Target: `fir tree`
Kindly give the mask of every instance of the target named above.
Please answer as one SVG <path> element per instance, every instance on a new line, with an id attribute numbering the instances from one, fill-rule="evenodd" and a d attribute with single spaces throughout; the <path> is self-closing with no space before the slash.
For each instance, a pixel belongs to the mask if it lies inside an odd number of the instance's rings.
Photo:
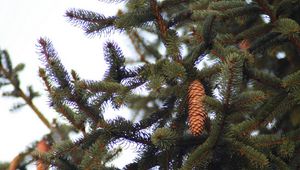
<path id="1" fill-rule="evenodd" d="M 61 62 L 50 40 L 42 37 L 38 43 L 43 65 L 39 72 L 49 94 L 50 106 L 70 122 L 71 126 L 50 124 L 43 121 L 52 131 L 45 140 L 51 149 L 46 152 L 32 152 L 31 148 L 22 155 L 30 155 L 44 166 L 53 166 L 59 169 L 118 169 L 106 164 L 120 152 L 120 148 L 115 148 L 115 143 L 122 142 L 136 146 L 139 151 L 138 157 L 122 169 L 179 169 L 183 170 L 198 169 L 300 169 L 300 18 L 300 0 L 255 0 L 251 1 L 235 0 L 210 1 L 206 0 L 167 0 L 161 1 L 147 0 L 107 0 L 114 3 L 121 2 L 125 3 L 127 8 L 114 16 L 107 17 L 95 12 L 78 9 L 71 9 L 65 12 L 71 23 L 82 28 L 88 36 L 95 36 L 117 32 L 128 35 L 139 57 L 134 61 L 141 64 L 137 67 L 130 67 L 116 42 L 108 42 L 104 45 L 105 57 L 109 67 L 102 81 L 84 80 L 74 71 L 68 72 Z M 28 96 L 21 92 L 17 75 L 20 66 L 13 67 L 6 52 L 1 52 L 1 84 L 12 84 L 15 88 L 10 94 L 24 99 L 28 105 L 32 104 L 31 99 L 37 94 L 30 90 Z M 119 117 L 112 120 L 104 120 L 103 113 L 109 103 L 116 109 L 125 106 L 131 109 L 133 114 L 143 116 L 140 121 L 135 122 Z M 70 141 L 66 135 L 71 131 L 83 132 L 83 137 L 75 141 Z M 200 67 L 198 63 L 203 63 L 206 58 L 210 64 Z M 23 159 L 15 167 L 21 167 L 25 164 Z M 60 134 L 60 140 L 54 139 L 54 134 Z M 142 90 L 145 94 L 136 92 Z M 146 38 L 151 35 L 154 39 Z"/>

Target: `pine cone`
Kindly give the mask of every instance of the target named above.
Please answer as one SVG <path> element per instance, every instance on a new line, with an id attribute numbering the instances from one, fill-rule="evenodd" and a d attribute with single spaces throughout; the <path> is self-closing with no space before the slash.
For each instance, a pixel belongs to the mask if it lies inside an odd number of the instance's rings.
<path id="1" fill-rule="evenodd" d="M 37 150 L 42 153 L 48 152 L 50 150 L 50 146 L 48 145 L 46 140 L 44 139 L 42 139 L 42 140 L 38 142 L 37 146 Z M 38 160 L 37 165 L 37 170 L 44 170 L 48 169 L 48 166 L 44 164 L 43 163 L 41 160 Z"/>
<path id="2" fill-rule="evenodd" d="M 194 136 L 197 136 L 201 134 L 204 128 L 204 125 L 207 114 L 204 107 L 203 102 L 205 94 L 204 88 L 202 84 L 197 80 L 195 80 L 189 85 L 188 94 L 188 100 L 189 120 L 189 128 L 191 132 Z"/>

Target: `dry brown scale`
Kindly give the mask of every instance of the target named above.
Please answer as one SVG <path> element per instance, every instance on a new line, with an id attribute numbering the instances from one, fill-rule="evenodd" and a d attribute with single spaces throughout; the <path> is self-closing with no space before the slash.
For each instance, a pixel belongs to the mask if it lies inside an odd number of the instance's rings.
<path id="1" fill-rule="evenodd" d="M 203 86 L 198 80 L 194 80 L 189 86 L 188 91 L 188 104 L 189 118 L 188 123 L 189 121 L 189 128 L 191 132 L 194 136 L 197 136 L 201 134 L 204 128 L 204 125 L 207 114 L 205 110 L 203 102 L 205 95 L 205 91 Z"/>

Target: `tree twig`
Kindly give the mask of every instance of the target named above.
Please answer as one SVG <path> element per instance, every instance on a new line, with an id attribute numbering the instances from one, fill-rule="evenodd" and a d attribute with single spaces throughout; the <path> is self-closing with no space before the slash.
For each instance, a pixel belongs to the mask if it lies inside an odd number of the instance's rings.
<path id="1" fill-rule="evenodd" d="M 36 107 L 32 101 L 33 100 L 29 98 L 18 85 L 14 82 L 9 74 L 10 73 L 6 70 L 1 66 L 0 65 L 0 70 L 10 82 L 14 87 L 17 90 L 18 96 L 22 98 L 26 103 L 34 112 L 44 124 L 47 128 L 51 130 L 51 128 L 52 128 L 50 123 L 37 107 Z"/>

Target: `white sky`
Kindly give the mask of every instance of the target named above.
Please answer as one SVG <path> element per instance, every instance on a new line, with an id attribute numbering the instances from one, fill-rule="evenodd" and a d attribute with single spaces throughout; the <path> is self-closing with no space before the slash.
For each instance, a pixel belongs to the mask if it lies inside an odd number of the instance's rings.
<path id="1" fill-rule="evenodd" d="M 70 24 L 64 14 L 67 9 L 74 8 L 80 8 L 94 11 L 107 15 L 105 16 L 113 15 L 121 8 L 122 4 L 108 4 L 94 0 L 5 0 L 1 0 L 0 9 L 0 20 L 1 24 L 0 31 L 0 49 L 7 49 L 12 59 L 13 64 L 24 63 L 26 64 L 25 70 L 20 74 L 23 89 L 29 85 L 33 85 L 34 89 L 43 92 L 44 87 L 42 82 L 38 76 L 38 68 L 41 64 L 37 50 L 36 44 L 39 37 L 47 37 L 51 40 L 63 63 L 69 72 L 72 69 L 76 70 L 82 78 L 91 79 L 101 79 L 106 67 L 103 58 L 102 50 L 103 48 L 102 44 L 108 39 L 107 37 L 101 37 L 88 38 L 80 28 L 77 28 Z M 48 130 L 28 107 L 26 107 L 17 112 L 10 113 L 9 109 L 15 101 L 15 99 L 3 99 L 0 95 L 0 133 L 1 137 L 0 144 L 0 161 L 9 161 L 33 142 L 40 139 Z M 54 118 L 58 118 L 58 114 L 48 108 L 46 95 L 44 92 L 44 97 L 38 98 L 34 101 L 50 122 Z M 127 49 L 132 48 L 124 41 L 128 41 L 127 37 L 118 34 L 115 36 L 109 36 L 110 40 L 116 40 L 123 50 L 124 56 L 135 56 Z M 115 163 L 121 168 L 127 162 L 123 158 Z M 119 112 L 123 117 L 128 117 L 128 113 L 126 114 Z"/>

